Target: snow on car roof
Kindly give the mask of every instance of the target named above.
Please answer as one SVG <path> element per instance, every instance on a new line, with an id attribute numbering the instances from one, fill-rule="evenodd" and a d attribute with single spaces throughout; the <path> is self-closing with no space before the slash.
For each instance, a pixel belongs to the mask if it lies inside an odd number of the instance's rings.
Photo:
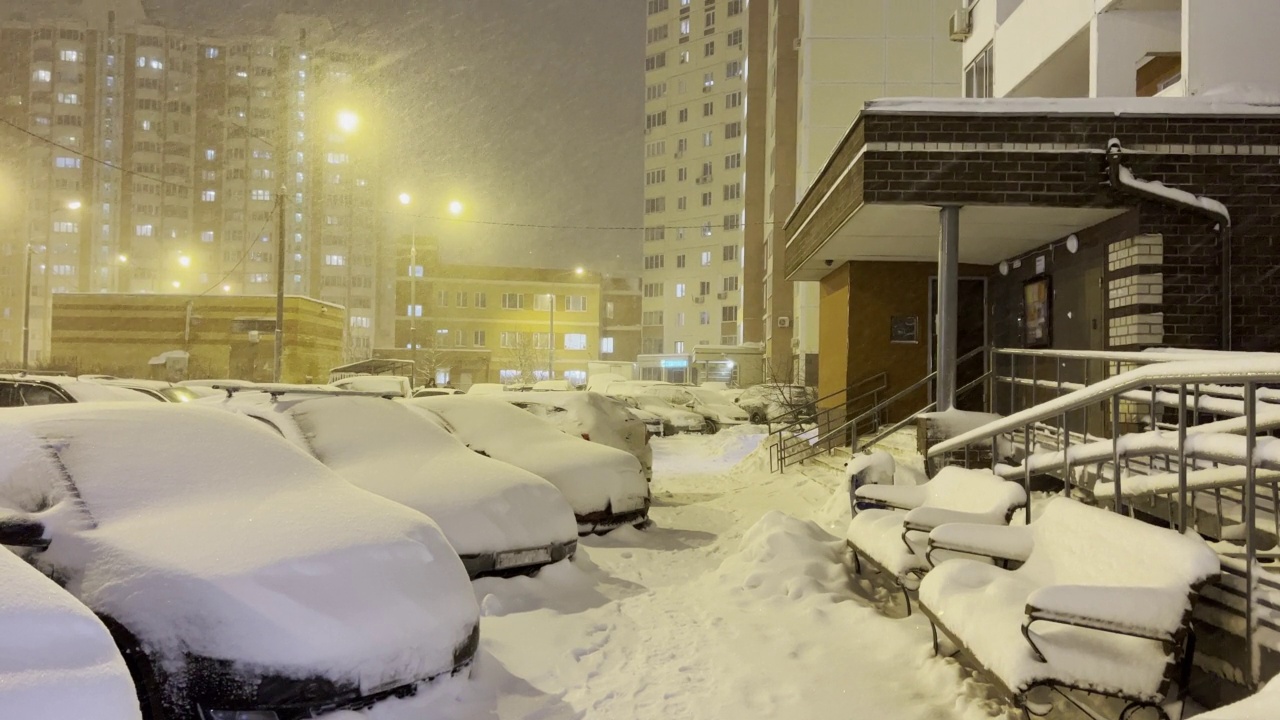
<path id="1" fill-rule="evenodd" d="M 442 526 L 449 541 L 460 554 L 476 554 L 539 546 L 576 538 L 576 526 L 560 494 L 543 479 L 529 472 L 470 451 L 457 438 L 408 405 L 379 398 L 344 396 L 313 397 L 284 395 L 277 401 L 262 401 L 262 394 L 240 394 L 223 404 L 229 409 L 238 409 L 269 420 L 296 443 L 308 448 L 322 463 L 357 486 L 424 512 Z"/>
<path id="2" fill-rule="evenodd" d="M 140 720 L 138 702 L 130 674 L 106 627 L 91 611 L 51 580 L 6 549 L 0 548 L 0 657 L 0 717 L 51 720 Z"/>
<path id="3" fill-rule="evenodd" d="M 256 421 L 212 408 L 158 403 L 45 406 L 0 416 L 0 503 L 34 511 L 32 489 L 62 490 L 62 498 L 44 517 L 73 515 L 38 558 L 53 567 L 81 569 L 67 588 L 96 612 L 116 618 L 148 645 L 172 656 L 189 653 L 278 667 L 366 677 L 421 677 L 452 665 L 451 648 L 463 641 L 478 611 L 462 564 L 437 527 L 426 516 L 351 485 Z"/>
<path id="4" fill-rule="evenodd" d="M 8 379 L 55 384 L 64 390 L 77 402 L 158 402 L 155 398 L 123 387 L 116 387 L 93 381 L 85 381 L 71 376 L 18 374 L 2 376 Z"/>

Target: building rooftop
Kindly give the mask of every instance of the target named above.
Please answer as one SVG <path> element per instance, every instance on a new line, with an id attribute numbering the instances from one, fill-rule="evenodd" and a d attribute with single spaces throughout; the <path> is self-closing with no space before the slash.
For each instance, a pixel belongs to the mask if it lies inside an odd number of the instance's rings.
<path id="1" fill-rule="evenodd" d="M 1208 115 L 1225 116 L 1280 115 L 1280 96 L 1249 92 L 1224 92 L 1193 97 L 1073 98 L 937 98 L 931 97 L 878 99 L 866 103 L 863 112 L 869 115 L 951 114 L 956 115 L 1050 115 L 1117 116 L 1142 115 L 1153 116 L 1201 116 Z"/>

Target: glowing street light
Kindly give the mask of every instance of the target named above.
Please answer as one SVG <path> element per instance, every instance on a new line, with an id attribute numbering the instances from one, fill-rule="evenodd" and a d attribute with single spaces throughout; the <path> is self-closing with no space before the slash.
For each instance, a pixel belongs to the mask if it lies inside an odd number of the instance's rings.
<path id="1" fill-rule="evenodd" d="M 180 282 L 176 280 L 172 282 L 172 286 L 176 289 L 181 287 L 181 283 Z"/>
<path id="2" fill-rule="evenodd" d="M 410 205 L 412 201 L 411 195 L 407 193 L 401 193 L 398 197 L 400 203 L 406 206 Z"/>
<path id="3" fill-rule="evenodd" d="M 185 268 L 190 267 L 192 262 L 190 256 L 183 255 L 179 257 L 178 261 L 181 266 Z"/>
<path id="4" fill-rule="evenodd" d="M 455 217 L 461 215 L 464 210 L 464 206 L 462 202 L 458 200 L 454 200 L 449 203 L 448 208 L 449 213 Z"/>
<path id="5" fill-rule="evenodd" d="M 222 286 L 222 290 L 227 293 L 231 292 L 231 287 L 229 284 L 225 284 Z"/>
<path id="6" fill-rule="evenodd" d="M 575 275 L 579 276 L 583 275 L 585 271 L 583 267 L 579 266 L 577 267 L 576 267 L 574 271 Z"/>
<path id="7" fill-rule="evenodd" d="M 116 259 L 121 263 L 128 263 L 128 256 L 125 254 L 119 254 Z"/>
<path id="8" fill-rule="evenodd" d="M 78 210 L 82 207 L 82 203 L 78 200 L 74 200 L 67 203 L 67 208 L 71 210 Z"/>
<path id="9" fill-rule="evenodd" d="M 360 118 L 356 113 L 348 110 L 343 110 L 338 113 L 337 118 L 338 127 L 344 132 L 350 134 L 357 130 L 360 123 Z"/>

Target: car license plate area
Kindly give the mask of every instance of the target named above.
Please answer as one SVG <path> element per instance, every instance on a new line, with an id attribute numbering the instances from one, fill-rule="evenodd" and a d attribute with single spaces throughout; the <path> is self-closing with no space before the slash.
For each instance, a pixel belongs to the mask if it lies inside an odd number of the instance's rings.
<path id="1" fill-rule="evenodd" d="M 550 550 L 546 548 L 538 548 L 511 552 L 498 555 L 495 559 L 495 569 L 499 570 L 516 567 L 549 562 L 551 558 Z"/>

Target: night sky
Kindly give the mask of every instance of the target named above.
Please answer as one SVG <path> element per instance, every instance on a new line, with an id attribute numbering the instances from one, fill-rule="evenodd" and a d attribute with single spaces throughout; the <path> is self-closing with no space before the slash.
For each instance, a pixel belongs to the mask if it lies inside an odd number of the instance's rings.
<path id="1" fill-rule="evenodd" d="M 434 214 L 428 199 L 440 208 L 455 197 L 466 203 L 468 220 L 559 225 L 637 226 L 642 224 L 643 1 L 637 0 L 220 0 L 146 0 L 154 15 L 163 21 L 213 33 L 258 29 L 280 11 L 324 15 L 348 38 L 386 52 L 387 61 L 379 71 L 385 85 L 389 126 L 404 128 L 404 148 L 387 172 L 389 200 L 402 190 L 413 193 L 420 212 Z M 581 264 L 593 270 L 638 272 L 642 232 L 509 228 L 419 220 L 419 233 L 441 235 L 449 260 L 564 267 Z"/>

